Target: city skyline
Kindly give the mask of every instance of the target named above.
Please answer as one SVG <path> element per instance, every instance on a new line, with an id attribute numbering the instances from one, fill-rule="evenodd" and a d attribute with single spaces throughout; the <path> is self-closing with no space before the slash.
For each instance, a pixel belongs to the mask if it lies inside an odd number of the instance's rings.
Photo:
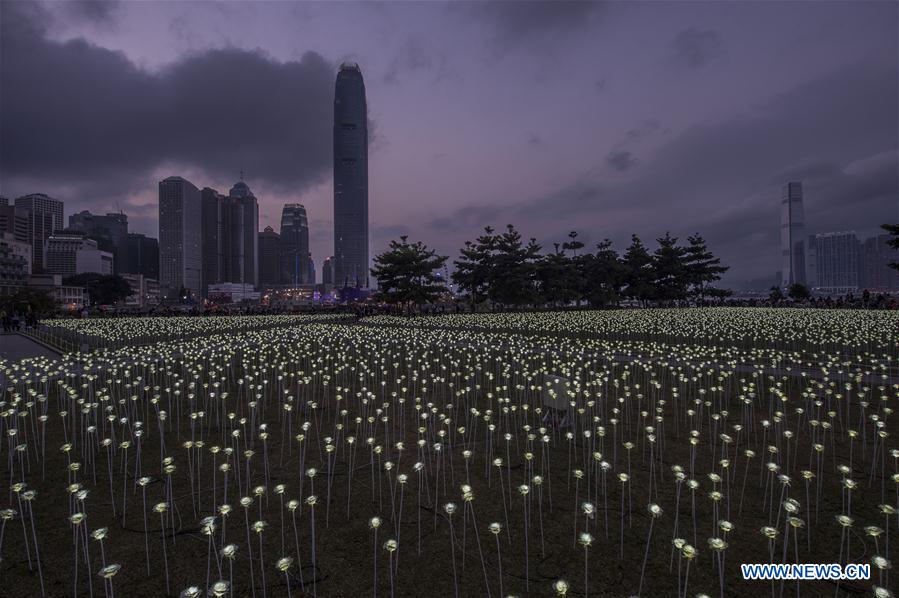
<path id="1" fill-rule="evenodd" d="M 283 203 L 303 203 L 309 211 L 310 249 L 317 262 L 332 254 L 331 126 L 334 76 L 341 61 L 359 62 L 366 74 L 370 118 L 371 256 L 383 250 L 390 239 L 406 233 L 451 256 L 484 225 L 513 224 L 548 248 L 574 228 L 589 245 L 609 236 L 621 250 L 632 231 L 649 241 L 668 230 L 681 238 L 698 231 L 732 269 L 724 282 L 771 277 L 780 268 L 779 199 L 783 183 L 803 180 L 807 233 L 854 229 L 865 238 L 881 223 L 898 220 L 896 4 L 871 2 L 704 5 L 528 3 L 513 10 L 502 3 L 408 5 L 315 4 L 96 4 L 89 15 L 78 2 L 68 5 L 3 3 L 3 99 L 0 194 L 11 197 L 38 191 L 65 200 L 67 211 L 115 212 L 119 201 L 135 231 L 155 235 L 156 183 L 172 173 L 224 189 L 243 168 L 260 198 L 259 229 L 277 225 Z M 66 85 L 66 94 L 38 94 L 33 71 Z M 220 40 L 209 32 L 240 20 L 241 38 Z M 102 67 L 103 87 L 89 90 L 78 83 Z M 185 98 L 178 112 L 163 98 Z M 315 31 L 346 31 L 339 40 Z M 73 140 L 95 138 L 98 144 L 70 145 Z M 110 128 L 106 114 L 128 125 Z M 156 130 L 138 126 L 148 119 Z"/>

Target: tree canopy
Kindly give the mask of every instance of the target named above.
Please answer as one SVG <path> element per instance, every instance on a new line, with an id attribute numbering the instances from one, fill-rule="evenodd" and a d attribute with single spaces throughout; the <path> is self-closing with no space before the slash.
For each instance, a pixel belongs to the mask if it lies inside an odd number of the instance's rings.
<path id="1" fill-rule="evenodd" d="M 502 234 L 487 226 L 476 240 L 466 242 L 454 264 L 453 280 L 474 305 L 487 301 L 500 306 L 544 305 L 554 307 L 586 303 L 595 307 L 617 304 L 624 297 L 645 304 L 665 304 L 692 299 L 700 301 L 727 296 L 731 292 L 711 286 L 729 269 L 712 252 L 699 234 L 688 237 L 686 246 L 667 233 L 656 240 L 657 246 L 651 251 L 635 234 L 621 256 L 607 239 L 597 244 L 594 251 L 587 251 L 574 230 L 564 242 L 554 243 L 552 250 L 542 254 L 535 238 L 525 242 L 514 226 L 508 225 Z"/>
<path id="2" fill-rule="evenodd" d="M 82 273 L 65 279 L 64 284 L 72 286 L 86 287 L 92 305 L 114 305 L 135 293 L 125 279 L 118 275 L 105 275 L 97 273 Z"/>
<path id="3" fill-rule="evenodd" d="M 12 313 L 16 312 L 23 313 L 33 313 L 39 317 L 45 316 L 53 313 L 57 307 L 55 301 L 49 292 L 43 290 L 25 287 L 19 287 L 14 294 L 0 298 L 0 312 Z"/>
<path id="4" fill-rule="evenodd" d="M 399 241 L 394 240 L 390 242 L 389 250 L 375 257 L 375 267 L 371 269 L 371 274 L 378 282 L 380 297 L 386 302 L 404 304 L 418 304 L 434 302 L 447 289 L 439 283 L 439 269 L 443 267 L 448 257 L 437 255 L 435 251 L 429 249 L 421 242 L 409 243 L 406 236 L 402 236 Z"/>

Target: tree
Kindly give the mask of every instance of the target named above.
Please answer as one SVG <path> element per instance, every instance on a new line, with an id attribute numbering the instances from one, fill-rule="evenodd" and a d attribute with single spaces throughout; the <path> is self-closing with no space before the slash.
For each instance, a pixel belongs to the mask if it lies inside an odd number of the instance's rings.
<path id="1" fill-rule="evenodd" d="M 788 290 L 788 296 L 792 299 L 797 301 L 806 300 L 811 296 L 809 289 L 801 283 L 793 283 Z"/>
<path id="2" fill-rule="evenodd" d="M 488 226 L 484 228 L 485 233 L 474 242 L 466 241 L 465 245 L 460 251 L 460 258 L 454 262 L 455 271 L 452 276 L 453 280 L 463 292 L 467 293 L 473 306 L 487 299 L 494 274 L 493 252 L 496 242 L 496 236 L 493 228 Z"/>
<path id="3" fill-rule="evenodd" d="M 716 257 L 708 248 L 702 236 L 697 233 L 687 238 L 689 245 L 685 248 L 686 254 L 686 275 L 691 294 L 703 300 L 710 289 L 707 285 L 720 280 L 722 274 L 730 268 L 720 264 L 720 258 Z M 713 295 L 718 296 L 719 288 Z"/>
<path id="4" fill-rule="evenodd" d="M 505 233 L 495 237 L 493 261 L 495 267 L 490 281 L 489 296 L 493 302 L 503 305 L 519 306 L 537 303 L 537 290 L 535 282 L 536 264 L 539 256 L 540 247 L 532 237 L 525 246 L 520 234 L 510 223 Z"/>
<path id="5" fill-rule="evenodd" d="M 658 247 L 654 252 L 651 264 L 653 289 L 652 298 L 662 302 L 670 302 L 685 299 L 687 295 L 687 289 L 688 283 L 686 261 L 686 249 L 677 245 L 678 237 L 672 237 L 667 232 L 665 236 L 657 239 Z"/>
<path id="6" fill-rule="evenodd" d="M 577 256 L 577 250 L 584 248 L 584 243 L 576 240 L 578 235 L 577 231 L 571 231 L 568 235 L 570 240 L 562 245 L 564 251 L 572 251 L 575 257 Z"/>
<path id="7" fill-rule="evenodd" d="M 886 242 L 890 247 L 895 249 L 899 249 L 899 224 L 884 224 L 880 226 L 892 237 Z M 899 270 L 899 261 L 889 263 L 889 267 Z"/>
<path id="8" fill-rule="evenodd" d="M 496 304 L 518 306 L 537 302 L 536 272 L 540 247 L 533 238 L 525 245 L 519 232 L 510 223 L 503 234 L 494 234 L 494 229 L 488 226 L 484 229 L 485 233 L 474 242 L 466 242 L 460 253 L 460 258 L 454 262 L 455 268 L 453 279 L 463 291 L 468 294 L 473 305 L 487 299 Z"/>
<path id="9" fill-rule="evenodd" d="M 623 264 L 615 250 L 611 248 L 612 244 L 610 240 L 606 239 L 596 245 L 596 253 L 586 255 L 582 263 L 583 267 L 584 291 L 585 299 L 593 306 L 600 307 L 616 303 L 621 300 L 621 292 L 624 270 Z"/>
<path id="10" fill-rule="evenodd" d="M 536 269 L 535 273 L 540 302 L 555 305 L 559 304 L 563 305 L 581 299 L 580 285 L 581 277 L 577 270 L 575 259 L 568 256 L 559 248 L 559 244 L 555 243 L 555 251 L 542 256 L 536 263 Z"/>
<path id="11" fill-rule="evenodd" d="M 381 298 L 390 303 L 409 304 L 419 304 L 432 302 L 446 290 L 444 286 L 437 284 L 438 276 L 434 273 L 444 266 L 448 257 L 437 255 L 435 251 L 429 249 L 421 242 L 409 243 L 406 236 L 401 236 L 399 242 L 394 240 L 390 242 L 389 250 L 375 257 L 375 267 L 371 269 L 372 276 L 377 279 Z"/>
<path id="12" fill-rule="evenodd" d="M 72 286 L 86 287 L 92 305 L 113 305 L 123 301 L 134 293 L 127 281 L 119 275 L 105 275 L 97 273 L 82 273 L 65 279 L 64 284 Z"/>
<path id="13" fill-rule="evenodd" d="M 782 301 L 784 297 L 781 287 L 775 285 L 770 288 L 769 297 L 769 302 L 776 303 Z"/>
<path id="14" fill-rule="evenodd" d="M 0 298 L 0 312 L 12 313 L 16 312 L 23 313 L 33 313 L 39 317 L 45 316 L 51 314 L 56 311 L 57 307 L 56 303 L 49 292 L 38 289 L 25 287 L 20 287 L 14 294 Z"/>
<path id="15" fill-rule="evenodd" d="M 622 271 L 624 283 L 624 295 L 632 299 L 637 300 L 644 304 L 653 296 L 653 276 L 652 257 L 637 235 L 632 235 L 632 242 L 625 252 L 621 259 Z"/>

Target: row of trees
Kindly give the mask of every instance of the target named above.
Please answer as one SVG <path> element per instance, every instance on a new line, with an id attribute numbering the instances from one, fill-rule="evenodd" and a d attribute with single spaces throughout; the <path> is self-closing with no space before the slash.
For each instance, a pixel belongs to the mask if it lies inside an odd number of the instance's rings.
<path id="1" fill-rule="evenodd" d="M 686 244 L 678 244 L 678 238 L 667 235 L 656 240 L 658 246 L 651 251 L 635 234 L 623 255 L 613 249 L 611 241 L 605 240 L 588 251 L 573 230 L 565 243 L 555 243 L 552 251 L 545 253 L 535 239 L 525 240 L 513 225 L 509 225 L 501 233 L 488 226 L 476 240 L 466 242 L 454 264 L 453 280 L 473 305 L 486 301 L 505 307 L 582 305 L 586 304 L 597 307 L 615 304 L 624 299 L 663 304 L 684 300 L 726 296 L 729 292 L 712 286 L 727 269 L 708 248 L 703 238 L 698 234 L 688 237 Z M 410 243 L 402 236 L 400 241 L 392 241 L 387 252 L 376 257 L 372 274 L 378 281 L 382 299 L 394 303 L 422 303 L 435 301 L 445 289 L 440 283 L 438 271 L 446 264 L 448 257 L 438 255 L 420 242 Z"/>
<path id="2" fill-rule="evenodd" d="M 134 293 L 127 281 L 119 275 L 105 275 L 97 273 L 84 273 L 64 278 L 63 284 L 70 286 L 79 286 L 87 289 L 89 305 L 114 305 L 126 299 Z M 17 313 L 33 313 L 41 317 L 49 315 L 56 311 L 58 307 L 52 295 L 47 290 L 25 287 L 21 287 L 13 294 L 0 298 L 0 313 L 12 314 Z"/>

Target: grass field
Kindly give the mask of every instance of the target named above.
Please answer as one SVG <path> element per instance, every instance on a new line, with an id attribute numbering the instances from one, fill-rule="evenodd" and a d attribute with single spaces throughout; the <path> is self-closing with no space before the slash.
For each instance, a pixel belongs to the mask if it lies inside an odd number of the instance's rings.
<path id="1" fill-rule="evenodd" d="M 46 333 L 93 339 L 91 353 L 69 353 L 59 360 L 1 361 L 0 477 L 9 484 L 0 526 L 0 594 L 21 596 L 181 595 L 260 596 L 555 596 L 653 596 L 870 595 L 893 586 L 888 565 L 899 524 L 899 454 L 895 408 L 899 395 L 899 314 L 891 311 L 717 309 L 590 311 L 354 319 L 266 316 L 70 321 Z M 744 582 L 738 565 L 745 562 L 871 563 L 869 581 Z"/>

